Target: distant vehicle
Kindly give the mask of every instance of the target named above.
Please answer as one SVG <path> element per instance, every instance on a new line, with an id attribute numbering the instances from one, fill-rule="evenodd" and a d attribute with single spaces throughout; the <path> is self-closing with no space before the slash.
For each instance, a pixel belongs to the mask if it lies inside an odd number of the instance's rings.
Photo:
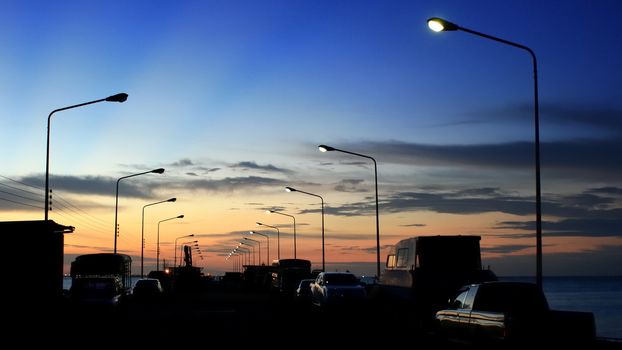
<path id="1" fill-rule="evenodd" d="M 301 302 L 307 302 L 311 300 L 312 293 L 311 292 L 311 284 L 315 282 L 315 280 L 313 279 L 304 279 L 300 281 L 300 282 L 297 289 L 296 288 L 296 293 L 295 295 L 297 300 Z"/>
<path id="2" fill-rule="evenodd" d="M 154 278 L 146 278 L 137 280 L 134 286 L 133 290 L 133 294 L 134 298 L 143 299 L 154 299 L 158 298 L 162 296 L 164 291 L 159 280 Z"/>
<path id="3" fill-rule="evenodd" d="M 440 333 L 451 339 L 465 340 L 475 342 L 533 343 L 544 341 L 559 343 L 581 343 L 590 342 L 595 339 L 595 326 L 593 314 L 588 312 L 578 312 L 550 310 L 545 296 L 539 288 L 534 283 L 506 282 L 492 282 L 465 286 L 458 291 L 455 297 L 450 300 L 448 308 L 438 311 L 436 317 Z"/>
<path id="4" fill-rule="evenodd" d="M 367 296 L 365 288 L 360 284 L 359 280 L 354 274 L 345 272 L 323 272 L 318 275 L 316 279 L 311 285 L 312 302 L 316 305 L 324 308 L 328 307 L 351 306 L 360 305 L 365 301 Z"/>
<path id="5" fill-rule="evenodd" d="M 311 263 L 309 260 L 301 259 L 282 259 L 273 261 L 271 276 L 272 288 L 273 289 L 285 294 L 293 295 L 301 280 L 311 278 Z"/>
<path id="6" fill-rule="evenodd" d="M 414 237 L 402 240 L 392 247 L 387 257 L 385 270 L 381 275 L 376 290 L 384 302 L 396 304 L 391 308 L 396 309 L 405 306 L 410 307 L 413 313 L 412 317 L 428 324 L 432 323 L 435 313 L 446 305 L 447 300 L 463 285 L 488 281 L 493 281 L 497 279 L 492 271 L 481 269 L 480 236 L 459 236 L 426 236 Z"/>
<path id="7" fill-rule="evenodd" d="M 130 283 L 131 267 L 131 257 L 124 254 L 118 254 L 102 253 L 100 254 L 88 254 L 78 256 L 71 264 L 71 268 L 72 286 L 70 290 L 71 299 L 77 304 L 86 305 L 100 305 L 115 306 L 128 294 L 131 287 Z"/>
<path id="8" fill-rule="evenodd" d="M 70 296 L 72 301 L 77 305 L 90 306 L 115 307 L 118 305 L 124 293 L 121 283 L 116 277 L 85 277 L 74 280 L 70 290 Z"/>

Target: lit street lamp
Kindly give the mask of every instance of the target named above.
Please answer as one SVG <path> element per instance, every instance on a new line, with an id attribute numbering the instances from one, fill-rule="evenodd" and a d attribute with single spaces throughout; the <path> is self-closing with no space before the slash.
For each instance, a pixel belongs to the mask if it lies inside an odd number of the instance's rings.
<path id="1" fill-rule="evenodd" d="M 324 202 L 323 198 L 319 195 L 307 192 L 290 187 L 285 188 L 287 192 L 298 192 L 309 195 L 317 197 L 321 199 L 321 210 L 322 230 L 322 271 L 325 271 L 325 254 L 324 233 Z M 285 215 L 287 214 L 282 214 Z"/>
<path id="2" fill-rule="evenodd" d="M 144 278 L 144 215 L 145 209 L 146 207 L 168 202 L 175 202 L 177 198 L 170 198 L 170 199 L 152 203 L 143 206 L 142 211 L 142 218 L 141 239 L 141 277 Z"/>
<path id="3" fill-rule="evenodd" d="M 268 266 L 270 263 L 270 252 L 269 237 L 265 234 L 263 234 L 259 232 L 253 231 L 251 231 L 248 233 L 252 235 L 255 234 L 265 237 L 267 240 L 267 258 Z"/>
<path id="4" fill-rule="evenodd" d="M 265 224 L 264 224 L 260 222 L 256 222 L 256 225 L 259 226 L 264 226 L 272 228 L 276 230 L 277 232 L 277 259 L 280 260 L 280 231 L 278 227 Z M 273 211 L 269 210 L 268 209 L 267 213 L 271 213 Z M 268 242 L 268 248 L 269 246 L 269 240 Z"/>
<path id="5" fill-rule="evenodd" d="M 156 257 L 157 262 L 156 271 L 159 271 L 159 267 L 160 247 L 160 231 L 159 227 L 161 222 L 167 221 L 175 219 L 180 219 L 184 218 L 184 214 L 177 216 L 162 220 L 158 222 L 157 237 L 157 245 L 156 249 L 157 259 Z"/>
<path id="6" fill-rule="evenodd" d="M 114 254 L 118 253 L 117 252 L 117 222 L 118 206 L 118 202 L 119 182 L 123 179 L 133 177 L 150 173 L 155 173 L 160 174 L 164 173 L 165 169 L 163 168 L 159 168 L 152 170 L 148 171 L 134 174 L 125 176 L 118 179 L 116 183 L 116 189 L 115 212 L 115 222 L 114 249 Z"/>
<path id="7" fill-rule="evenodd" d="M 361 157 L 367 158 L 372 160 L 374 164 L 375 184 L 375 196 L 376 218 L 376 227 L 377 259 L 377 278 L 381 277 L 380 276 L 380 248 L 379 217 L 378 192 L 378 186 L 377 165 L 376 161 L 373 157 L 357 153 L 339 149 L 332 147 L 324 145 L 317 146 L 321 152 L 336 151 L 344 153 Z"/>
<path id="8" fill-rule="evenodd" d="M 434 17 L 427 20 L 429 28 L 435 32 L 448 31 L 455 31 L 460 30 L 478 36 L 508 45 L 527 51 L 531 55 L 533 66 L 534 104 L 535 152 L 535 165 L 536 199 L 536 282 L 539 288 L 542 289 L 542 232 L 541 191 L 540 168 L 540 147 L 539 114 L 538 84 L 537 73 L 537 63 L 536 56 L 533 50 L 526 46 L 503 39 L 462 27 L 454 23 L 438 18 Z"/>
<path id="9" fill-rule="evenodd" d="M 49 172 L 50 138 L 50 134 L 51 118 L 54 113 L 87 105 L 101 102 L 105 101 L 110 102 L 119 102 L 121 103 L 127 100 L 128 95 L 125 93 L 118 93 L 120 94 L 113 95 L 103 99 L 100 99 L 87 102 L 70 106 L 57 109 L 52 111 L 49 115 L 47 119 L 47 133 L 46 162 L 45 185 L 45 191 L 44 198 L 45 202 L 44 209 L 44 218 L 47 222 L 48 218 L 49 206 Z M 116 223 L 115 225 L 115 233 L 116 231 Z"/>

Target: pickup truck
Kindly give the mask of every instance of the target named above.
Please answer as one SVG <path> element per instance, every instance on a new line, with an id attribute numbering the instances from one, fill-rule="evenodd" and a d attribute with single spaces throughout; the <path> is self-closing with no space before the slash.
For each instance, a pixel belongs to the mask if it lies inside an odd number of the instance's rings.
<path id="1" fill-rule="evenodd" d="M 516 282 L 488 282 L 479 284 L 473 284 L 462 287 L 454 298 L 450 299 L 448 308 L 438 311 L 435 317 L 439 333 L 449 339 L 478 343 L 517 343 L 521 344 L 537 342 L 558 343 L 589 343 L 595 341 L 595 323 L 593 314 L 589 312 L 559 311 L 550 309 L 544 294 L 535 284 Z"/>

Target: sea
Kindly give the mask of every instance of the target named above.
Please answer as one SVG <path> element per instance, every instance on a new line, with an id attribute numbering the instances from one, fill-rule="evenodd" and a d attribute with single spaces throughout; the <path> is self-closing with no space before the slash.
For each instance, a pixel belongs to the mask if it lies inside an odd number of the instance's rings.
<path id="1" fill-rule="evenodd" d="M 557 277 L 545 277 L 543 279 L 544 292 L 551 308 L 557 310 L 594 312 L 596 324 L 596 333 L 599 338 L 608 338 L 622 341 L 622 276 L 608 277 L 597 276 L 593 277 Z M 501 281 L 535 282 L 535 277 L 499 277 Z M 65 277 L 63 287 L 68 290 L 71 285 L 71 277 Z M 132 284 L 139 278 L 132 277 Z"/>

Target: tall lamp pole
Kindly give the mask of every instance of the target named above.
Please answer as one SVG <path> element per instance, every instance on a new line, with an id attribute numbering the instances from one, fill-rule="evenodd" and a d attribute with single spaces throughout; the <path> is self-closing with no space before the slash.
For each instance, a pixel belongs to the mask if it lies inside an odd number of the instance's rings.
<path id="1" fill-rule="evenodd" d="M 298 192 L 316 197 L 320 198 L 321 200 L 321 209 L 322 231 L 322 271 L 325 271 L 325 260 L 324 227 L 324 202 L 323 198 L 319 195 L 307 192 L 290 187 L 286 187 L 285 190 L 288 192 Z M 285 215 L 287 214 L 282 214 Z"/>
<path id="2" fill-rule="evenodd" d="M 177 265 L 177 258 L 176 260 L 177 252 L 176 248 L 177 246 L 177 241 L 182 238 L 193 237 L 194 237 L 194 234 L 190 234 L 190 235 L 181 236 L 176 238 L 175 240 L 174 247 L 174 261 L 173 265 L 174 267 L 176 263 Z"/>
<path id="3" fill-rule="evenodd" d="M 116 183 L 115 215 L 114 240 L 114 254 L 118 253 L 117 252 L 117 232 L 118 202 L 119 182 L 123 179 L 151 173 L 155 173 L 160 174 L 164 173 L 165 169 L 163 168 L 157 168 L 159 169 L 155 169 L 148 171 L 134 174 L 125 176 L 118 179 Z"/>
<path id="4" fill-rule="evenodd" d="M 536 198 L 536 282 L 539 288 L 542 289 L 542 231 L 541 192 L 540 159 L 540 143 L 539 120 L 538 84 L 537 71 L 537 63 L 536 56 L 533 50 L 526 46 L 466 28 L 440 18 L 433 17 L 427 20 L 429 28 L 435 32 L 448 31 L 455 31 L 459 30 L 481 37 L 512 46 L 526 51 L 531 55 L 533 66 L 534 104 L 535 149 L 535 164 Z"/>
<path id="5" fill-rule="evenodd" d="M 269 237 L 268 235 L 260 233 L 261 232 L 251 231 L 248 233 L 252 235 L 255 234 L 265 237 L 267 240 L 267 260 L 268 266 L 270 263 L 270 252 Z"/>
<path id="6" fill-rule="evenodd" d="M 157 236 L 156 253 L 157 257 L 156 258 L 156 271 L 159 271 L 160 249 L 160 223 L 171 220 L 176 219 L 180 219 L 184 218 L 184 214 L 178 216 L 169 218 L 167 219 L 161 220 L 158 222 L 157 231 Z"/>
<path id="7" fill-rule="evenodd" d="M 146 207 L 155 205 L 167 202 L 175 202 L 177 198 L 170 198 L 170 199 L 152 203 L 143 206 L 142 211 L 142 216 L 141 237 L 141 278 L 144 278 L 144 217 L 145 209 Z M 158 232 L 158 237 L 159 235 L 159 230 Z"/>
<path id="8" fill-rule="evenodd" d="M 105 101 L 108 102 L 119 102 L 121 103 L 127 100 L 128 94 L 124 93 L 121 93 L 104 98 L 61 108 L 52 111 L 49 115 L 47 119 L 47 131 L 46 162 L 45 185 L 45 193 L 44 197 L 45 202 L 44 207 L 44 218 L 47 222 L 48 219 L 49 205 L 49 169 L 50 147 L 50 138 L 51 118 L 53 114 L 57 112 L 75 108 L 84 106 Z"/>
<path id="9" fill-rule="evenodd" d="M 259 255 L 258 264 L 261 265 L 261 245 L 260 241 L 245 237 L 244 238 L 244 239 L 250 241 L 254 242 L 258 244 Z"/>
<path id="10" fill-rule="evenodd" d="M 293 226 L 294 246 L 294 259 L 298 258 L 297 257 L 297 250 L 296 231 L 296 220 L 294 216 L 289 214 L 284 213 L 279 211 L 272 210 L 268 210 L 267 213 L 272 213 L 289 217 L 293 219 Z M 279 258 L 280 260 L 280 255 Z"/>
<path id="11" fill-rule="evenodd" d="M 280 260 L 280 231 L 278 227 L 265 224 L 264 224 L 260 222 L 256 222 L 256 225 L 259 226 L 264 226 L 272 228 L 276 230 L 277 232 L 277 259 Z M 273 212 L 272 210 L 268 210 L 267 213 L 269 213 Z M 269 247 L 269 242 L 268 245 Z"/>
<path id="12" fill-rule="evenodd" d="M 376 239 L 377 247 L 376 251 L 377 259 L 377 278 L 381 277 L 380 276 L 380 242 L 379 219 L 378 191 L 378 184 L 377 165 L 376 161 L 373 157 L 357 153 L 339 149 L 330 146 L 324 145 L 317 146 L 321 152 L 336 151 L 344 153 L 361 157 L 367 158 L 373 161 L 374 165 L 375 183 L 375 198 L 376 220 Z"/>
<path id="13" fill-rule="evenodd" d="M 249 247 L 252 248 L 252 264 L 255 265 L 255 255 L 256 257 L 255 250 L 255 246 L 252 244 L 251 244 L 244 242 L 238 242 L 241 244 Z"/>

